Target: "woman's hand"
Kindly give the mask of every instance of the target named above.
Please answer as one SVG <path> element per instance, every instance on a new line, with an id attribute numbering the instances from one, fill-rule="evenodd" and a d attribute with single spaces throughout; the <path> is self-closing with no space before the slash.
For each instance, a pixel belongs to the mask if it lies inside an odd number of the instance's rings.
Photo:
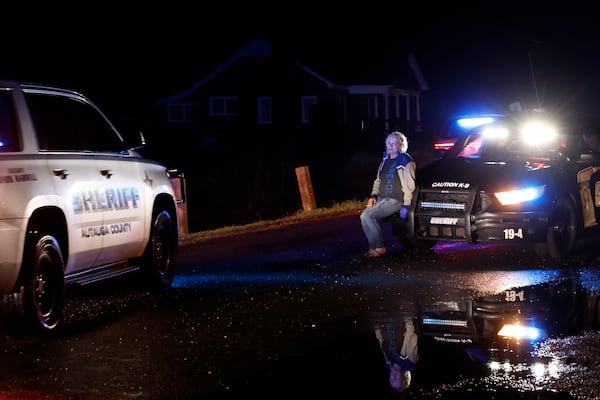
<path id="1" fill-rule="evenodd" d="M 410 208 L 409 206 L 403 206 L 401 210 L 400 211 L 400 216 L 402 219 L 406 219 L 407 216 Z"/>

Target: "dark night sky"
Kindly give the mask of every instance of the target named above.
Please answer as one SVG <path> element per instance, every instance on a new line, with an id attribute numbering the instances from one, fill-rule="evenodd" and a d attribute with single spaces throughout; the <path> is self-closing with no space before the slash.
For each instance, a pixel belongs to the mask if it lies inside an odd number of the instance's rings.
<path id="1" fill-rule="evenodd" d="M 600 66 L 600 27 L 592 10 L 562 8 L 534 12 L 519 6 L 519 15 L 494 15 L 492 3 L 484 10 L 471 10 L 468 14 L 452 9 L 441 16 L 430 12 L 437 7 L 425 4 L 416 9 L 405 9 L 374 0 L 367 6 L 326 11 L 310 3 L 281 6 L 275 9 L 255 3 L 238 6 L 228 3 L 198 10 L 197 6 L 172 3 L 151 9 L 127 9 L 102 3 L 102 7 L 70 10 L 70 17 L 55 9 L 33 15 L 21 13 L 1 27 L 0 77 L 64 84 L 84 91 L 99 102 L 126 107 L 150 104 L 189 86 L 247 42 L 260 35 L 289 47 L 293 52 L 319 54 L 325 61 L 340 51 L 364 58 L 382 52 L 391 53 L 409 48 L 413 50 L 431 88 L 421 100 L 437 112 L 462 112 L 477 104 L 490 107 L 518 100 L 536 101 L 530 66 L 534 66 L 538 96 L 544 107 L 570 111 L 585 106 L 597 98 Z"/>

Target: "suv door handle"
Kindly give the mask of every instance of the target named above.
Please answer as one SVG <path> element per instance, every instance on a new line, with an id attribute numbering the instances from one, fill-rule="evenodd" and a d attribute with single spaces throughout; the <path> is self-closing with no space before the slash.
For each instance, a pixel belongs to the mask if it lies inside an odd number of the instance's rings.
<path id="1" fill-rule="evenodd" d="M 54 175 L 61 178 L 62 179 L 67 179 L 65 178 L 69 175 L 67 169 L 54 169 L 53 172 Z"/>
<path id="2" fill-rule="evenodd" d="M 112 171 L 110 170 L 101 170 L 101 175 L 102 175 L 108 179 L 112 176 Z"/>

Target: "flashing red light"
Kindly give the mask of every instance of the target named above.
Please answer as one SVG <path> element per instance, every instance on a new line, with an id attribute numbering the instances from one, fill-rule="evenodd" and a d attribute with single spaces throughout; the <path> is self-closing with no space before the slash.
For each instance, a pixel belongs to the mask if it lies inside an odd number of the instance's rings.
<path id="1" fill-rule="evenodd" d="M 448 150 L 452 148 L 455 144 L 455 142 L 453 141 L 444 141 L 440 142 L 434 143 L 434 150 Z"/>

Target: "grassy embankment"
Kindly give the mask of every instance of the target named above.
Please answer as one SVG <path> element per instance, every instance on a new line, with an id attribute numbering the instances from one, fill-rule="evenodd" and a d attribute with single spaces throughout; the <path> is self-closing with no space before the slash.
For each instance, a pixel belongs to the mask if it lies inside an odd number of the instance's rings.
<path id="1" fill-rule="evenodd" d="M 267 220 L 254 222 L 246 225 L 232 226 L 228 226 L 212 230 L 196 232 L 192 232 L 182 236 L 181 240 L 198 239 L 255 231 L 277 225 L 288 224 L 303 220 L 317 219 L 346 213 L 357 212 L 364 207 L 365 201 L 349 200 L 341 203 L 337 203 L 330 207 L 326 208 L 319 208 L 309 211 L 301 210 L 293 214 L 274 220 Z"/>

